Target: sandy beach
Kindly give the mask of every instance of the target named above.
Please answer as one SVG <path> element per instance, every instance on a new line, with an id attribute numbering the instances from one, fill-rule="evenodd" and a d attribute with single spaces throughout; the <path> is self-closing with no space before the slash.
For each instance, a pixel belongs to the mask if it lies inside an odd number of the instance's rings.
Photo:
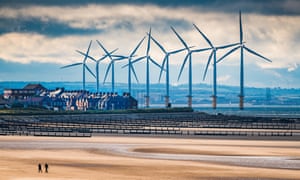
<path id="1" fill-rule="evenodd" d="M 0 136 L 0 179 L 7 180 L 63 179 L 61 180 L 72 179 L 82 180 L 85 179 L 300 179 L 300 141 L 278 140 L 254 140 L 193 138 L 143 137 L 113 136 L 100 136 L 88 138 L 34 137 L 32 136 Z M 49 163 L 49 173 L 38 173 L 38 163 Z"/>

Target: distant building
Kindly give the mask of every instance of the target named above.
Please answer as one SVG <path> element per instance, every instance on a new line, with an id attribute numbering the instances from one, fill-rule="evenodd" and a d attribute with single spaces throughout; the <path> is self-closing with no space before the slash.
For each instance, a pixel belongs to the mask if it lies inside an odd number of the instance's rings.
<path id="1" fill-rule="evenodd" d="M 4 99 L 2 95 L 0 95 L 0 109 L 2 109 L 8 106 L 8 104 L 7 100 Z"/>
<path id="2" fill-rule="evenodd" d="M 17 102 L 23 104 L 25 108 L 26 107 L 30 106 L 39 107 L 44 107 L 47 103 L 47 101 L 48 97 L 42 96 L 30 96 L 25 99 L 21 99 Z"/>
<path id="3" fill-rule="evenodd" d="M 137 105 L 138 103 L 136 99 L 135 99 L 127 93 L 123 93 L 123 96 L 120 96 L 117 94 L 110 93 L 112 94 L 107 94 L 103 96 L 101 101 L 100 108 L 100 109 L 107 110 L 125 109 L 137 109 Z"/>
<path id="4" fill-rule="evenodd" d="M 25 88 L 19 89 L 4 89 L 4 99 L 18 100 L 19 99 L 25 99 L 29 97 L 35 96 L 40 94 L 41 92 L 46 90 L 47 89 L 40 84 L 29 84 L 24 87 Z"/>
<path id="5" fill-rule="evenodd" d="M 129 109 L 137 109 L 138 101 L 127 93 L 125 93 L 121 96 L 116 93 L 104 93 L 106 92 L 98 93 L 91 93 L 88 91 L 82 90 L 78 90 L 68 91 L 63 88 L 57 88 L 54 90 L 49 90 L 39 84 L 28 84 L 22 89 L 5 89 L 4 92 L 3 101 L 8 102 L 12 105 L 16 104 L 19 106 L 27 107 L 30 106 L 36 106 L 54 110 L 79 110 L 83 111 L 90 110 L 106 110 Z"/>
<path id="6" fill-rule="evenodd" d="M 22 89 L 27 90 L 34 90 L 35 92 L 39 92 L 47 90 L 47 89 L 40 84 L 29 84 L 27 85 Z"/>

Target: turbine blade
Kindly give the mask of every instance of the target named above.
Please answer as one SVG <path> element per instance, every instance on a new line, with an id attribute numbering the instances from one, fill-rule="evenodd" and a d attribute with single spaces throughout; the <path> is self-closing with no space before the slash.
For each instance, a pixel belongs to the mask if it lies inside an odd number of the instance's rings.
<path id="1" fill-rule="evenodd" d="M 163 62 L 161 66 L 163 69 L 164 67 L 168 57 L 168 55 L 165 55 Z"/>
<path id="2" fill-rule="evenodd" d="M 108 55 L 106 54 L 102 56 L 97 62 L 99 61 L 103 61 L 104 59 L 108 57 Z"/>
<path id="3" fill-rule="evenodd" d="M 203 82 L 205 80 L 208 69 L 209 65 L 211 61 L 211 59 L 213 55 L 215 52 L 214 50 L 213 50 L 210 55 L 208 60 L 206 66 L 203 77 Z"/>
<path id="4" fill-rule="evenodd" d="M 167 55 L 166 55 L 163 61 L 162 66 L 159 77 L 159 82 L 160 82 L 162 74 L 163 70 L 164 72 L 164 67 L 167 59 Z"/>
<path id="5" fill-rule="evenodd" d="M 173 31 L 177 37 L 185 47 L 186 49 L 190 49 L 189 48 L 185 42 L 176 31 L 171 25 L 172 32 Z"/>
<path id="6" fill-rule="evenodd" d="M 101 43 L 97 40 L 96 40 L 98 44 L 109 57 L 112 58 L 110 57 L 111 55 L 110 54 Z"/>
<path id="7" fill-rule="evenodd" d="M 88 47 L 84 60 L 84 64 L 87 58 L 87 56 L 89 53 L 92 42 L 92 40 L 91 40 Z"/>
<path id="8" fill-rule="evenodd" d="M 80 62 L 81 63 L 76 63 L 68 65 L 61 67 L 59 68 L 62 69 L 74 66 L 80 65 L 84 64 Z"/>
<path id="9" fill-rule="evenodd" d="M 129 69 L 131 65 L 132 67 L 132 64 L 137 62 L 145 58 L 147 56 L 143 56 L 143 57 L 138 58 L 132 61 L 127 64 L 122 66 L 122 68 L 124 68 L 128 66 L 129 66 Z"/>
<path id="10" fill-rule="evenodd" d="M 150 61 L 155 65 L 160 68 L 162 68 L 154 59 L 149 56 Z"/>
<path id="11" fill-rule="evenodd" d="M 102 61 L 106 58 L 111 54 L 118 50 L 118 48 L 115 49 L 108 54 L 104 54 L 97 62 L 98 62 Z"/>
<path id="12" fill-rule="evenodd" d="M 133 55 L 135 54 L 137 50 L 140 46 L 146 37 L 144 36 L 142 39 L 135 48 L 132 52 L 129 57 L 135 56 Z"/>
<path id="13" fill-rule="evenodd" d="M 200 49 L 192 50 L 193 54 L 195 52 L 200 52 L 210 50 L 213 48 L 202 48 L 204 49 Z"/>
<path id="14" fill-rule="evenodd" d="M 132 63 L 135 63 L 147 57 L 148 56 L 144 56 L 139 58 L 138 58 L 132 61 Z"/>
<path id="15" fill-rule="evenodd" d="M 115 61 L 119 61 L 129 58 L 127 57 L 120 57 L 122 56 L 119 57 L 112 60 Z"/>
<path id="16" fill-rule="evenodd" d="M 217 49 L 225 49 L 230 47 L 239 45 L 241 43 L 234 43 L 232 44 L 225 45 L 223 46 L 219 46 L 215 48 Z"/>
<path id="17" fill-rule="evenodd" d="M 103 84 L 105 83 L 110 69 L 112 65 L 112 61 L 111 63 L 109 63 L 108 67 L 107 67 L 104 79 Z"/>
<path id="18" fill-rule="evenodd" d="M 87 54 L 89 54 L 90 49 L 92 42 L 92 40 L 91 40 L 88 47 L 86 55 Z"/>
<path id="19" fill-rule="evenodd" d="M 150 49 L 150 44 L 151 30 L 151 26 L 148 34 L 148 38 L 147 49 L 146 53 L 148 56 Z"/>
<path id="20" fill-rule="evenodd" d="M 111 54 L 112 54 L 118 50 L 118 48 L 117 48 L 112 51 L 108 53 Z"/>
<path id="21" fill-rule="evenodd" d="M 207 42 L 212 48 L 214 47 L 212 43 L 211 42 L 203 32 L 194 24 L 193 23 L 194 26 L 197 30 Z"/>
<path id="22" fill-rule="evenodd" d="M 93 77 L 96 78 L 96 76 L 87 65 L 84 65 L 86 69 L 90 72 Z"/>
<path id="23" fill-rule="evenodd" d="M 139 83 L 135 70 L 133 66 L 131 65 L 130 67 L 132 71 L 137 82 L 138 83 Z"/>
<path id="24" fill-rule="evenodd" d="M 185 58 L 180 70 L 180 72 L 177 80 L 179 81 L 180 78 L 183 71 L 183 69 L 186 63 L 188 58 L 190 55 L 190 53 L 188 53 Z"/>
<path id="25" fill-rule="evenodd" d="M 269 62 L 273 62 L 271 60 L 265 57 L 254 51 L 250 49 L 245 46 L 244 47 L 248 52 L 260 57 Z"/>
<path id="26" fill-rule="evenodd" d="M 220 62 L 222 60 L 230 54 L 234 52 L 235 51 L 241 47 L 239 46 L 237 47 L 236 47 L 232 49 L 224 55 L 219 59 L 215 62 L 217 63 Z"/>
<path id="27" fill-rule="evenodd" d="M 130 65 L 128 64 L 123 65 L 121 68 L 124 68 Z"/>
<path id="28" fill-rule="evenodd" d="M 241 10 L 239 12 L 239 18 L 240 32 L 240 44 L 244 43 L 243 42 L 243 34 L 242 23 Z"/>
<path id="29" fill-rule="evenodd" d="M 119 49 L 118 48 L 114 49 L 114 50 L 109 52 L 107 51 L 109 53 L 106 53 L 103 55 L 108 54 L 110 55 L 114 53 Z"/>
<path id="30" fill-rule="evenodd" d="M 128 57 L 127 56 L 119 55 L 111 55 L 111 57 L 115 57 L 117 59 L 127 59 Z"/>
<path id="31" fill-rule="evenodd" d="M 96 59 L 78 50 L 76 50 L 78 53 L 84 56 L 88 56 L 87 57 L 95 62 L 96 62 Z"/>
<path id="32" fill-rule="evenodd" d="M 181 48 L 183 49 L 175 50 L 168 53 L 171 54 L 175 54 L 181 52 L 188 49 L 184 48 Z"/>
<path id="33" fill-rule="evenodd" d="M 167 53 L 165 49 L 163 47 L 154 37 L 150 36 L 151 38 L 157 46 L 159 46 L 160 49 L 166 54 Z"/>

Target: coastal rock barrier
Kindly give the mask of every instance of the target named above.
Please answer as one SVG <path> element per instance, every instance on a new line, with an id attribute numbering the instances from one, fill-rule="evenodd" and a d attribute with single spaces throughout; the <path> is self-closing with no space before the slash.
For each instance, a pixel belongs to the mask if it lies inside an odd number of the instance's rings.
<path id="1" fill-rule="evenodd" d="M 96 135 L 110 134 L 123 135 L 144 135 L 149 136 L 153 135 L 172 136 L 234 136 L 238 137 L 243 136 L 281 137 L 285 136 L 296 137 L 300 137 L 300 119 L 296 118 L 283 118 L 242 116 L 224 115 L 220 114 L 214 115 L 198 112 L 182 112 L 178 113 L 133 113 L 125 114 L 90 114 L 46 115 L 0 115 L 0 135 L 15 135 L 38 136 L 51 136 L 74 137 L 90 137 Z"/>

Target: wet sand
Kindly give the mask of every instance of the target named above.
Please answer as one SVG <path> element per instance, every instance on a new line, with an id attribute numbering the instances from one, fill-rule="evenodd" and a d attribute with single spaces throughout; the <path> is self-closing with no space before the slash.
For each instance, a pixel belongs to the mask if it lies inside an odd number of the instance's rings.
<path id="1" fill-rule="evenodd" d="M 250 140 L 228 139 L 207 139 L 203 138 L 195 139 L 183 138 L 149 137 L 138 137 L 100 136 L 89 138 L 71 138 L 8 136 L 0 136 L 0 179 L 11 180 L 47 179 L 51 180 L 56 179 L 126 179 L 243 179 L 300 179 L 300 141 L 278 140 Z M 44 164 L 46 161 L 49 165 L 49 173 L 38 173 L 38 163 Z"/>

